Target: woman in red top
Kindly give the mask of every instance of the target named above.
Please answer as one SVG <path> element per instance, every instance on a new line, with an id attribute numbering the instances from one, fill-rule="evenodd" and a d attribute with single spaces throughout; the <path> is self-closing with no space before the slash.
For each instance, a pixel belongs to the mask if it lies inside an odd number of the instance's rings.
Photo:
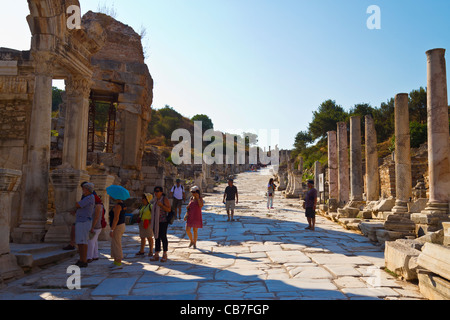
<path id="1" fill-rule="evenodd" d="M 187 221 L 186 226 L 186 232 L 190 240 L 190 244 L 189 247 L 193 246 L 196 250 L 196 244 L 198 237 L 198 229 L 203 227 L 202 217 L 202 213 L 203 201 L 200 195 L 199 187 L 195 186 L 191 188 L 192 196 L 190 202 L 187 207 L 187 213 L 184 220 Z M 191 227 L 193 230 L 193 234 L 192 236 Z"/>

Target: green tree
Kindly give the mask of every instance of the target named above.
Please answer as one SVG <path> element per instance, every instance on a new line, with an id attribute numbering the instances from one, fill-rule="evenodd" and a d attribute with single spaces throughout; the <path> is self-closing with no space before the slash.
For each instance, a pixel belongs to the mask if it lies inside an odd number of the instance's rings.
<path id="1" fill-rule="evenodd" d="M 410 137 L 411 143 L 410 143 L 412 148 L 417 148 L 422 144 L 426 142 L 427 142 L 427 123 L 420 123 L 416 121 L 412 121 L 411 123 L 410 121 Z"/>
<path id="2" fill-rule="evenodd" d="M 422 86 L 420 89 L 411 91 L 409 95 L 409 102 L 410 120 L 415 121 L 420 124 L 425 124 L 427 121 L 427 91 Z"/>
<path id="3" fill-rule="evenodd" d="M 313 140 L 309 132 L 305 131 L 300 131 L 296 136 L 295 140 L 294 145 L 295 150 L 300 154 L 301 153 L 306 149 L 307 145 L 313 143 Z"/>
<path id="4" fill-rule="evenodd" d="M 202 114 L 198 114 L 191 118 L 192 121 L 201 121 L 202 123 L 202 128 L 203 132 L 204 132 L 210 129 L 214 129 L 214 126 L 212 120 L 206 115 Z"/>
<path id="5" fill-rule="evenodd" d="M 63 102 L 62 97 L 62 92 L 65 90 L 62 90 L 56 87 L 52 87 L 52 112 L 58 111 L 59 109 L 60 104 Z"/>
<path id="6" fill-rule="evenodd" d="M 377 141 L 381 142 L 385 141 L 391 138 L 395 133 L 395 100 L 396 99 L 392 98 L 385 103 L 381 103 L 380 108 L 375 108 L 373 111 L 373 116 L 376 130 L 377 134 Z"/>
<path id="7" fill-rule="evenodd" d="M 313 117 L 312 121 L 309 125 L 308 131 L 312 139 L 312 140 L 321 139 L 325 139 L 327 136 L 327 132 L 336 130 L 337 123 L 346 120 L 348 116 L 347 112 L 333 100 L 327 100 L 320 105 L 317 111 L 313 112 Z"/>

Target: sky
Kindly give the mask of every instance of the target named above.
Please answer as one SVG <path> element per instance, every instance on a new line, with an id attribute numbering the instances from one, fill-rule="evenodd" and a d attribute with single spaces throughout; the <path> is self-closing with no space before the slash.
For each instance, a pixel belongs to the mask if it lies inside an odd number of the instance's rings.
<path id="1" fill-rule="evenodd" d="M 280 149 L 292 149 L 297 132 L 306 130 L 320 104 L 330 98 L 347 110 L 359 103 L 368 103 L 376 108 L 399 93 L 408 93 L 427 84 L 426 51 L 435 48 L 450 49 L 450 1 L 444 0 L 252 0 L 80 0 L 82 13 L 102 7 L 115 9 L 116 19 L 134 28 L 138 33 L 145 27 L 147 35 L 143 41 L 147 51 L 146 61 L 155 84 L 153 108 L 160 109 L 167 104 L 188 118 L 198 114 L 207 114 L 212 120 L 216 130 L 233 133 L 249 131 L 276 133 L 267 143 L 272 146 L 277 143 Z M 0 0 L 0 46 L 29 51 L 30 45 L 30 33 L 26 20 L 29 11 L 26 0 Z M 379 29 L 368 29 L 367 21 L 375 17 L 368 8 L 375 4 L 380 10 Z"/>

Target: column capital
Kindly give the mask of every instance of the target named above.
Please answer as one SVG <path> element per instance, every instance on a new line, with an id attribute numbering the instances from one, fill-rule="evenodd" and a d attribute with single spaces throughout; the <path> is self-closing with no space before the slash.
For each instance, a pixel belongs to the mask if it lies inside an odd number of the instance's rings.
<path id="1" fill-rule="evenodd" d="M 81 76 L 70 76 L 72 77 L 68 77 L 65 81 L 66 86 L 66 90 L 68 97 L 78 97 L 82 96 L 84 98 L 88 98 L 90 94 L 92 85 L 92 80 L 89 78 Z"/>

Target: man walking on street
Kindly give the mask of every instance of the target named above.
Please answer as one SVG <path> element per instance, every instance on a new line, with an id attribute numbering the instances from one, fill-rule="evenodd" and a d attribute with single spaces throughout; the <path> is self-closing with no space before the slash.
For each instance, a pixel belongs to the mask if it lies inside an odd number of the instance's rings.
<path id="1" fill-rule="evenodd" d="M 234 221 L 234 215 L 235 205 L 238 204 L 238 192 L 237 187 L 233 185 L 233 179 L 229 177 L 228 181 L 228 185 L 225 190 L 223 201 L 226 205 L 226 209 L 228 217 L 227 221 Z"/>
<path id="2" fill-rule="evenodd" d="M 308 180 L 307 185 L 309 190 L 308 191 L 304 200 L 304 202 L 303 206 L 306 211 L 305 212 L 309 226 L 305 229 L 314 231 L 315 229 L 316 203 L 317 205 L 317 191 L 314 187 L 314 181 L 312 180 Z"/>
<path id="3" fill-rule="evenodd" d="M 176 186 L 175 184 L 170 191 L 170 195 L 173 199 L 172 208 L 174 211 L 178 219 L 181 219 L 181 209 L 183 202 L 185 199 L 185 194 L 184 187 L 180 184 L 181 180 L 177 178 L 176 182 Z"/>

